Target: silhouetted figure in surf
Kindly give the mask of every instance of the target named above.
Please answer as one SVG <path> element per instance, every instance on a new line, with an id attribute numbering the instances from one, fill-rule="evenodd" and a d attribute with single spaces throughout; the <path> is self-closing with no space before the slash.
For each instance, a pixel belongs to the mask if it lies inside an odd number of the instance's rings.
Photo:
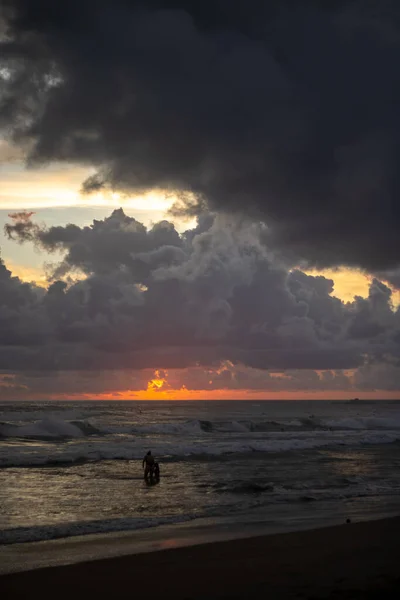
<path id="1" fill-rule="evenodd" d="M 144 477 L 146 480 L 150 474 L 150 478 L 151 477 L 153 476 L 155 461 L 153 456 L 149 450 L 148 452 L 143 459 L 142 464 L 142 468 L 144 468 Z"/>

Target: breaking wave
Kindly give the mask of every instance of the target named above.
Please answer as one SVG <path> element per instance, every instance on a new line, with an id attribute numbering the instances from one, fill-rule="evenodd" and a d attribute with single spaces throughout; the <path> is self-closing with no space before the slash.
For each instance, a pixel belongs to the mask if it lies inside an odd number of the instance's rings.
<path id="1" fill-rule="evenodd" d="M 54 465 L 69 465 L 81 462 L 94 462 L 112 460 L 140 460 L 149 448 L 164 460 L 178 461 L 186 457 L 211 459 L 233 454 L 298 452 L 327 447 L 356 446 L 375 444 L 389 444 L 400 440 L 400 411 L 396 409 L 385 416 L 377 415 L 370 411 L 363 415 L 358 414 L 319 417 L 306 412 L 295 409 L 290 416 L 270 418 L 264 413 L 252 417 L 251 411 L 239 413 L 235 411 L 224 419 L 224 415 L 214 419 L 190 418 L 183 419 L 162 411 L 149 411 L 147 420 L 139 407 L 116 413 L 106 407 L 90 412 L 90 408 L 58 410 L 37 410 L 39 406 L 33 405 L 31 410 L 6 410 L 1 414 L 0 431 L 0 467 Z M 239 419 L 231 418 L 239 414 Z"/>
<path id="2" fill-rule="evenodd" d="M 343 430 L 343 431 L 354 430 L 400 430 L 400 416 L 396 418 L 369 417 L 334 419 L 319 419 L 311 417 L 301 419 L 279 420 L 271 420 L 258 422 L 248 421 L 225 421 L 193 420 L 176 423 L 164 423 L 136 424 L 125 428 L 117 427 L 103 429 L 109 433 L 155 434 L 162 435 L 180 435 L 222 433 L 231 433 L 238 434 L 280 432 Z"/>
<path id="3" fill-rule="evenodd" d="M 138 422 L 114 425 L 93 425 L 89 420 L 81 419 L 77 412 L 70 411 L 70 415 L 50 415 L 43 418 L 35 419 L 35 412 L 16 413 L 17 419 L 5 418 L 11 417 L 13 413 L 2 414 L 2 421 L 0 425 L 0 438 L 14 438 L 49 439 L 81 438 L 94 435 L 103 436 L 116 434 L 170 436 L 200 436 L 210 434 L 230 434 L 245 435 L 255 433 L 294 432 L 353 431 L 396 431 L 400 430 L 400 414 L 389 417 L 378 417 L 374 416 L 362 417 L 349 417 L 337 419 L 325 419 L 317 418 L 312 415 L 306 418 L 298 419 L 256 421 L 234 420 L 226 421 L 218 420 L 214 421 L 197 419 L 174 422 L 152 422 L 148 423 Z"/>
<path id="4" fill-rule="evenodd" d="M 71 438 L 80 438 L 98 433 L 100 431 L 88 423 L 83 421 L 74 421 L 70 422 L 54 417 L 47 417 L 41 420 L 23 425 L 19 425 L 4 423 L 0 424 L 0 437 L 7 438 L 19 438 L 53 440 Z"/>
<path id="5" fill-rule="evenodd" d="M 165 460 L 176 461 L 191 457 L 195 459 L 200 458 L 217 459 L 227 455 L 257 453 L 281 453 L 342 446 L 357 446 L 379 444 L 388 444 L 400 441 L 400 431 L 374 431 L 339 434 L 328 431 L 311 436 L 308 432 L 286 434 L 284 438 L 277 434 L 271 434 L 264 439 L 238 438 L 229 439 L 213 437 L 183 438 L 185 437 L 152 439 L 151 445 L 153 453 Z M 0 454 L 0 467 L 21 467 L 51 465 L 68 466 L 76 463 L 115 460 L 141 460 L 148 445 L 148 440 L 138 439 L 120 439 L 99 437 L 90 439 L 75 439 L 67 444 L 56 444 L 49 449 L 48 445 L 35 445 L 20 443 L 5 448 Z"/>

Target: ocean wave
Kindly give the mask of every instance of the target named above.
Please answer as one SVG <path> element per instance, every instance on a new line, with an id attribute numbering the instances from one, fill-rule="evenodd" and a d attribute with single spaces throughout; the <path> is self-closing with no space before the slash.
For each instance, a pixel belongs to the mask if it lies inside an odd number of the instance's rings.
<path id="1" fill-rule="evenodd" d="M 242 495 L 252 497 L 266 497 L 268 503 L 287 503 L 311 501 L 318 502 L 336 500 L 347 500 L 355 498 L 391 496 L 400 496 L 400 486 L 392 481 L 387 481 L 376 483 L 360 481 L 347 485 L 343 482 L 342 486 L 337 485 L 331 486 L 314 486 L 313 484 L 296 487 L 252 481 L 246 481 L 222 486 L 215 491 L 219 494 L 223 494 Z"/>
<path id="2" fill-rule="evenodd" d="M 131 531 L 155 527 L 163 525 L 184 523 L 199 517 L 203 515 L 197 514 L 187 515 L 183 515 L 148 518 L 119 518 L 102 520 L 67 523 L 40 526 L 11 528 L 0 531 L 0 544 L 4 545 L 18 543 L 31 542 L 83 535 L 124 531 Z"/>
<path id="3" fill-rule="evenodd" d="M 197 420 L 189 420 L 189 421 L 174 423 L 153 423 L 141 425 L 134 425 L 130 428 L 131 433 L 150 434 L 183 435 L 200 434 L 205 431 L 202 426 L 203 421 Z"/>
<path id="4" fill-rule="evenodd" d="M 184 435 L 210 433 L 232 433 L 236 434 L 286 432 L 306 431 L 351 430 L 400 430 L 400 414 L 392 417 L 350 417 L 338 419 L 323 419 L 312 416 L 301 419 L 287 419 L 259 421 L 224 421 L 194 420 L 177 423 L 166 423 L 136 424 L 130 427 L 121 429 L 113 428 L 112 432 L 147 434 Z"/>
<path id="5" fill-rule="evenodd" d="M 47 418 L 61 419 L 68 422 L 74 420 L 79 421 L 87 418 L 92 412 L 83 408 L 62 408 L 49 410 L 42 407 L 40 408 L 32 405 L 28 411 L 25 405 L 25 410 L 21 410 L 18 406 L 14 405 L 5 407 L 4 404 L 0 406 L 0 411 L 1 421 L 6 422 L 11 422 L 20 425 L 40 421 Z"/>
<path id="6" fill-rule="evenodd" d="M 233 434 L 238 437 L 254 434 L 285 432 L 362 431 L 393 431 L 400 430 L 400 415 L 396 414 L 390 417 L 369 416 L 365 417 L 354 416 L 343 418 L 318 418 L 312 415 L 301 419 L 281 419 L 260 421 L 244 420 L 208 420 L 196 419 L 173 422 L 155 422 L 145 423 L 141 422 L 109 424 L 103 422 L 94 424 L 89 420 L 81 418 L 83 414 L 78 411 L 69 411 L 68 415 L 61 415 L 61 410 L 56 416 L 52 413 L 40 419 L 32 419 L 32 411 L 24 413 L 15 412 L 14 418 L 7 421 L 6 417 L 13 414 L 2 414 L 2 421 L 0 425 L 0 438 L 9 438 L 48 439 L 53 440 L 71 438 L 80 438 L 93 435 L 104 436 L 113 435 L 154 436 L 199 437 L 217 434 Z M 26 417 L 30 414 L 31 420 L 27 422 L 21 421 L 22 414 Z"/>
<path id="7" fill-rule="evenodd" d="M 231 421 L 216 421 L 196 419 L 172 423 L 136 423 L 129 426 L 122 426 L 104 427 L 103 431 L 109 433 L 125 433 L 147 435 L 177 435 L 177 436 L 194 434 L 199 435 L 206 433 L 249 433 L 251 430 L 251 426 L 245 422 Z"/>
<path id="8" fill-rule="evenodd" d="M 225 455 L 257 453 L 278 453 L 309 450 L 327 447 L 372 445 L 393 443 L 400 440 L 400 431 L 354 432 L 341 435 L 336 432 L 326 431 L 310 436 L 306 432 L 296 435 L 292 433 L 269 435 L 267 439 L 236 439 L 200 438 L 192 440 L 181 438 L 171 440 L 153 439 L 151 445 L 153 454 L 165 460 L 179 461 L 190 457 L 197 458 L 207 457 L 217 459 Z M 49 465 L 69 465 L 82 462 L 96 462 L 110 460 L 141 460 L 147 448 L 144 441 L 110 439 L 106 438 L 76 439 L 67 444 L 59 444 L 52 447 L 50 453 L 47 445 L 29 445 L 22 443 L 4 447 L 0 453 L 0 467 L 23 467 Z"/>
<path id="9" fill-rule="evenodd" d="M 0 424 L 0 437 L 7 438 L 21 438 L 34 439 L 53 440 L 71 438 L 75 439 L 100 432 L 88 422 L 76 421 L 69 422 L 55 417 L 47 417 L 41 420 L 31 423 L 20 425 L 5 423 Z"/>
<path id="10" fill-rule="evenodd" d="M 97 435 L 102 435 L 104 432 L 100 429 L 92 425 L 90 422 L 86 421 L 71 421 L 71 425 L 72 425 L 76 427 L 81 431 L 84 436 Z"/>
<path id="11" fill-rule="evenodd" d="M 338 430 L 376 430 L 380 429 L 389 430 L 400 430 L 400 414 L 392 417 L 378 417 L 374 416 L 366 417 L 349 417 L 338 419 L 325 419 L 321 421 L 322 426 L 323 426 Z"/>
<path id="12" fill-rule="evenodd" d="M 243 482 L 233 486 L 225 486 L 217 490 L 218 493 L 245 494 L 255 494 L 270 493 L 274 491 L 274 485 L 271 483 Z"/>
<path id="13" fill-rule="evenodd" d="M 242 514 L 244 509 L 247 517 L 252 509 L 257 510 L 266 506 L 291 503 L 314 502 L 322 502 L 379 496 L 400 496 L 400 487 L 388 481 L 376 485 L 371 483 L 344 489 L 329 488 L 321 489 L 315 489 L 311 486 L 302 490 L 289 489 L 284 486 L 249 481 L 226 486 L 215 492 L 247 496 L 248 500 L 244 508 L 244 504 L 225 504 L 183 514 L 160 517 L 127 517 L 65 523 L 59 523 L 4 529 L 0 531 L 0 545 L 7 545 L 95 534 L 119 532 L 127 532 L 183 523 L 206 517 L 216 518 L 236 514 Z"/>

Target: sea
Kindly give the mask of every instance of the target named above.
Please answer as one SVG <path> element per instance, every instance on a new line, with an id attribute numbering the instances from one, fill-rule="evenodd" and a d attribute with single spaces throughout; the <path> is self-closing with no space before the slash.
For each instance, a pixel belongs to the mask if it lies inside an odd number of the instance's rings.
<path id="1" fill-rule="evenodd" d="M 3 402 L 0 406 L 0 544 L 6 545 L 76 536 L 155 529 L 192 522 L 198 527 L 223 524 L 225 528 L 247 528 L 259 532 L 318 527 L 327 524 L 372 519 L 400 514 L 400 401 L 249 401 L 147 401 Z M 143 479 L 142 458 L 150 449 L 160 464 L 161 476 L 159 482 L 147 482 Z"/>

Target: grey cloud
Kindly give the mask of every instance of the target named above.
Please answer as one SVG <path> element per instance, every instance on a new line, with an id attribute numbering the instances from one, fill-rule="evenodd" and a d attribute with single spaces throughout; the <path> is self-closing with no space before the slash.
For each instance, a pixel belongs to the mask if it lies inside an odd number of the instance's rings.
<path id="1" fill-rule="evenodd" d="M 376 277 L 379 279 L 387 282 L 392 286 L 397 289 L 400 289 L 400 269 L 391 269 L 393 270 L 379 271 L 376 273 Z"/>
<path id="2" fill-rule="evenodd" d="M 293 391 L 304 391 L 347 390 L 351 393 L 355 388 L 352 375 L 347 375 L 341 370 L 331 370 L 318 373 L 313 370 L 293 370 L 287 369 L 283 372 L 278 373 L 239 365 L 234 365 L 228 361 L 216 369 L 209 369 L 198 367 L 188 368 L 176 375 L 174 371 L 168 372 L 168 381 L 172 388 L 182 385 L 193 390 L 218 390 L 222 389 L 233 390 L 248 390 L 268 392 Z"/>
<path id="3" fill-rule="evenodd" d="M 348 328 L 348 336 L 352 338 L 372 338 L 379 339 L 379 336 L 387 332 L 395 332 L 399 324 L 398 311 L 394 313 L 391 299 L 392 293 L 391 289 L 375 278 L 371 283 L 368 300 L 360 297 L 356 298 L 351 309 L 351 316 Z"/>
<path id="4" fill-rule="evenodd" d="M 30 142 L 29 164 L 63 161 L 93 165 L 99 171 L 83 185 L 87 191 L 110 187 L 131 193 L 154 187 L 178 192 L 187 212 L 204 211 L 205 205 L 216 211 L 244 213 L 266 221 L 265 241 L 295 265 L 302 259 L 316 266 L 347 264 L 375 271 L 394 269 L 400 264 L 398 193 L 400 189 L 398 168 L 400 129 L 399 111 L 400 5 L 392 0 L 318 2 L 314 0 L 262 2 L 258 0 L 150 1 L 128 0 L 60 0 L 55 12 L 48 0 L 2 0 L 9 35 L 0 42 L 1 61 L 11 76 L 0 80 L 0 124 L 18 143 Z"/>
<path id="5" fill-rule="evenodd" d="M 45 290 L 22 282 L 1 265 L 0 274 L 0 370 L 36 369 L 41 371 L 138 369 L 155 368 L 176 369 L 197 365 L 214 367 L 225 361 L 262 370 L 350 369 L 400 358 L 400 313 L 391 306 L 391 290 L 377 279 L 372 282 L 368 298 L 357 298 L 350 304 L 332 296 L 333 282 L 321 276 L 314 277 L 297 270 L 288 272 L 264 246 L 261 240 L 263 228 L 250 221 L 219 215 L 180 236 L 171 224 L 164 221 L 148 229 L 119 210 L 89 227 L 74 227 L 74 236 L 70 237 L 71 226 L 46 228 L 25 217 L 9 226 L 8 233 L 24 243 L 26 236 L 24 226 L 29 232 L 30 240 L 49 251 L 57 249 L 66 255 L 61 264 L 67 279 L 55 281 Z M 68 274 L 83 265 L 86 275 L 82 281 L 68 281 Z"/>
<path id="6" fill-rule="evenodd" d="M 224 362 L 219 368 L 193 367 L 185 369 L 163 371 L 162 368 L 156 372 L 165 380 L 161 391 L 181 389 L 183 385 L 188 390 L 200 391 L 227 390 L 247 390 L 269 392 L 280 392 L 284 386 L 285 391 L 301 391 L 348 390 L 349 394 L 355 390 L 352 377 L 346 375 L 341 371 L 328 371 L 318 374 L 314 371 L 304 370 L 288 370 L 278 375 L 270 372 Z M 37 396 L 41 397 L 56 396 L 70 397 L 75 395 L 88 397 L 110 393 L 114 396 L 129 394 L 146 389 L 151 381 L 156 375 L 154 370 L 147 369 L 143 370 L 119 369 L 102 373 L 98 371 L 40 372 L 28 371 L 11 375 L 0 375 L 0 397 L 5 399 Z M 369 384 L 365 381 L 360 387 L 367 389 Z M 392 389 L 393 381 L 387 387 L 378 389 Z"/>
<path id="7" fill-rule="evenodd" d="M 81 397 L 87 395 L 90 399 L 92 395 L 132 391 L 146 389 L 148 381 L 154 377 L 154 371 L 135 371 L 127 369 L 109 370 L 104 373 L 97 371 L 35 371 L 20 372 L 13 375 L 0 375 L 0 398 L 12 398 L 31 397 L 35 395 L 45 397 L 49 395 L 64 395 L 68 398 L 75 394 Z"/>
<path id="8" fill-rule="evenodd" d="M 80 270 L 86 274 L 106 275 L 117 270 L 125 269 L 142 281 L 155 265 L 169 264 L 183 260 L 179 249 L 182 245 L 182 241 L 173 224 L 166 221 L 159 222 L 149 230 L 142 224 L 119 209 L 103 220 L 94 220 L 92 225 L 81 228 L 75 225 L 44 227 L 35 223 L 23 213 L 12 214 L 13 223 L 5 225 L 5 232 L 8 237 L 22 243 L 29 241 L 34 242 L 38 247 L 51 253 L 59 250 L 65 252 L 64 260 L 55 269 L 53 278 L 62 277 L 72 270 Z"/>

